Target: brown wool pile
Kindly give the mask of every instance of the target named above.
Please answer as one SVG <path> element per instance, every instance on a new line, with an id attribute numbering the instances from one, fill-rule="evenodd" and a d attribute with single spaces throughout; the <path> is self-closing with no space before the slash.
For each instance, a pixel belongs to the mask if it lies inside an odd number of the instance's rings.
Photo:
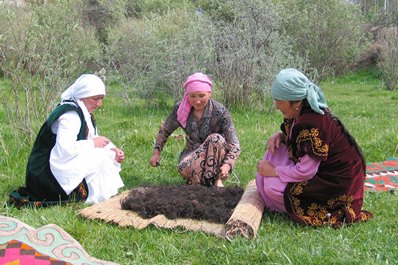
<path id="1" fill-rule="evenodd" d="M 151 218 L 158 215 L 163 214 L 169 219 L 185 218 L 211 221 L 217 223 L 226 223 L 230 217 L 234 209 L 238 203 L 243 193 L 243 189 L 237 186 L 221 187 L 214 187 L 216 186 L 207 187 L 199 185 L 181 185 L 179 186 L 144 186 L 132 189 L 127 196 L 122 199 L 121 206 L 123 210 L 131 210 L 137 213 L 143 218 Z"/>

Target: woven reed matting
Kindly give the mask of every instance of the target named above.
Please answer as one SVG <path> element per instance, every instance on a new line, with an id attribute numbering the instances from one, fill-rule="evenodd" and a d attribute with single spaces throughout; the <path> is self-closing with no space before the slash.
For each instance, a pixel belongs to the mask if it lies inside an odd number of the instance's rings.
<path id="1" fill-rule="evenodd" d="M 82 209 L 78 215 L 91 219 L 100 219 L 107 222 L 114 223 L 122 227 L 133 227 L 137 229 L 142 229 L 152 224 L 157 227 L 173 229 L 178 227 L 193 231 L 200 231 L 220 237 L 227 237 L 228 240 L 238 235 L 248 238 L 255 237 L 257 231 L 261 220 L 264 208 L 264 204 L 256 189 L 255 180 L 251 180 L 247 186 L 239 202 L 226 225 L 190 219 L 168 219 L 163 215 L 158 215 L 149 219 L 142 218 L 137 213 L 130 210 L 122 210 L 120 202 L 130 191 L 126 191 L 108 200 L 92 206 Z M 231 231 L 225 231 L 226 227 Z"/>
<path id="2" fill-rule="evenodd" d="M 265 204 L 263 200 L 257 190 L 255 180 L 251 180 L 247 185 L 242 197 L 225 226 L 226 232 L 226 237 L 230 239 L 238 235 L 247 238 L 252 238 L 256 237 L 263 213 L 265 208 Z"/>

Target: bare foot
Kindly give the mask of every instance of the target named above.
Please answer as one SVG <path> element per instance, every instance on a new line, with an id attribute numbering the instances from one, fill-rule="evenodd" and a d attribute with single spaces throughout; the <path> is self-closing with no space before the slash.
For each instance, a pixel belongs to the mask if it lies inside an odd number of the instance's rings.
<path id="1" fill-rule="evenodd" d="M 223 185 L 222 180 L 218 179 L 217 179 L 215 183 L 215 186 L 220 187 L 224 187 L 224 183 Z"/>

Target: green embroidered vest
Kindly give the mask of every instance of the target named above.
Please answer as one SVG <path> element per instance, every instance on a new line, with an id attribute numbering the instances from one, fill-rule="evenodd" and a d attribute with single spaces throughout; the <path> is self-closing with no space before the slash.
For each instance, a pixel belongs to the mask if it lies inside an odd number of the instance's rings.
<path id="1" fill-rule="evenodd" d="M 87 127 L 82 110 L 75 101 L 69 100 L 62 105 L 58 105 L 50 115 L 47 120 L 42 126 L 34 143 L 28 162 L 26 170 L 26 187 L 31 200 L 36 201 L 67 201 L 73 199 L 69 197 L 73 194 L 72 193 L 68 196 L 59 184 L 51 172 L 49 160 L 51 151 L 56 141 L 56 135 L 52 132 L 51 127 L 52 123 L 57 120 L 60 116 L 69 111 L 74 111 L 78 113 L 81 121 L 81 127 L 78 135 L 77 136 L 77 140 L 83 140 L 87 138 Z M 83 181 L 84 186 L 86 186 L 85 180 Z"/>

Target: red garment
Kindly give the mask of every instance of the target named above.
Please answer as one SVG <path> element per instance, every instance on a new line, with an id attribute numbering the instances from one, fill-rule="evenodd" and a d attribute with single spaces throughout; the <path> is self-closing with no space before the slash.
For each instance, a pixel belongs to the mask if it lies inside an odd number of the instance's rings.
<path id="1" fill-rule="evenodd" d="M 292 120 L 285 120 L 282 126 L 282 130 L 285 134 L 290 158 L 296 162 L 306 154 L 313 158 L 321 161 L 316 175 L 309 180 L 300 182 L 288 183 L 284 192 L 284 199 L 286 210 L 295 221 L 307 225 L 318 226 L 328 224 L 336 227 L 343 223 L 352 223 L 366 220 L 371 217 L 371 213 L 362 210 L 364 189 L 365 165 L 354 140 L 342 126 L 340 122 L 327 111 L 322 115 L 309 109 L 304 111 L 294 124 Z"/>

